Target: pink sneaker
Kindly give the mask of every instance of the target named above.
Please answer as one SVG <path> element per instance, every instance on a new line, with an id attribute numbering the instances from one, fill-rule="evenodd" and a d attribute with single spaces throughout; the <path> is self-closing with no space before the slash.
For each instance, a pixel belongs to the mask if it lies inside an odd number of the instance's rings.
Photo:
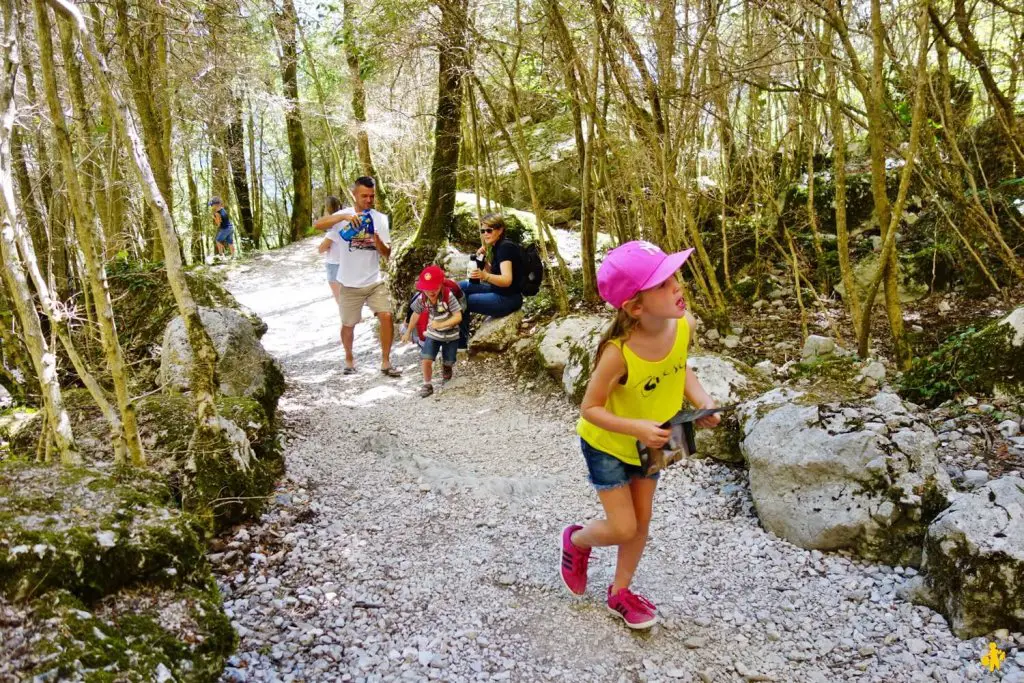
<path id="1" fill-rule="evenodd" d="M 571 542 L 571 536 L 575 531 L 584 528 L 580 525 L 569 525 L 563 530 L 561 538 L 561 560 L 560 575 L 565 586 L 573 594 L 579 596 L 585 593 L 587 581 L 587 570 L 591 549 L 580 549 Z"/>
<path id="2" fill-rule="evenodd" d="M 640 595 L 633 593 L 627 588 L 621 589 L 612 596 L 610 585 L 608 589 L 607 606 L 609 611 L 623 619 L 627 627 L 634 629 L 647 629 L 656 624 L 658 620 L 656 607 L 651 601 Z"/>

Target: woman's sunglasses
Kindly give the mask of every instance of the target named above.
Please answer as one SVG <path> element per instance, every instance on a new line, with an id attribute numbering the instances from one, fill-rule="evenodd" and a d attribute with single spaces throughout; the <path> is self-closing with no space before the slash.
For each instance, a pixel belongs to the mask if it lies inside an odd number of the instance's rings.
<path id="1" fill-rule="evenodd" d="M 480 230 L 480 234 L 492 234 L 497 229 L 488 227 L 489 228 L 481 228 Z"/>

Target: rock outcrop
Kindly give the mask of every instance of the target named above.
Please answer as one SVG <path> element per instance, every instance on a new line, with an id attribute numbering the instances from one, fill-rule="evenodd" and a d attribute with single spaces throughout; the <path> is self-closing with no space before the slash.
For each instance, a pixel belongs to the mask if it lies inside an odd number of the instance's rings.
<path id="1" fill-rule="evenodd" d="M 896 395 L 882 392 L 863 404 L 818 404 L 803 393 L 777 388 L 742 406 L 740 413 L 742 440 L 740 446 L 748 464 L 752 497 L 761 523 L 768 530 L 800 547 L 819 550 L 852 549 L 863 557 L 896 565 L 919 566 L 927 526 L 946 506 L 953 489 L 947 474 L 935 457 L 937 442 L 930 428 L 914 419 Z"/>

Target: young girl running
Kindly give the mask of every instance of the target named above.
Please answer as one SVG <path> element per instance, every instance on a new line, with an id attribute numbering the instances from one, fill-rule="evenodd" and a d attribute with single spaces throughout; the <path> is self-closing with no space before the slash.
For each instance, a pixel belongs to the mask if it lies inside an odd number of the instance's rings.
<path id="1" fill-rule="evenodd" d="M 652 602 L 628 589 L 645 547 L 658 475 L 644 476 L 638 453 L 637 441 L 651 448 L 662 448 L 671 434 L 660 426 L 681 409 L 684 397 L 697 408 L 716 407 L 692 371 L 686 367 L 687 351 L 694 320 L 687 310 L 677 273 L 694 249 L 668 255 L 650 242 L 632 241 L 609 252 L 597 275 L 600 296 L 618 310 L 615 322 L 599 346 L 596 365 L 585 394 L 577 428 L 590 479 L 605 510 L 606 519 L 594 520 L 584 526 L 573 524 L 562 530 L 561 578 L 569 591 L 581 596 L 586 590 L 588 562 L 592 547 L 617 546 L 617 560 L 614 580 L 607 590 L 607 607 L 633 629 L 651 628 L 657 621 L 657 609 Z M 696 422 L 700 427 L 713 427 L 720 422 L 717 414 Z"/>

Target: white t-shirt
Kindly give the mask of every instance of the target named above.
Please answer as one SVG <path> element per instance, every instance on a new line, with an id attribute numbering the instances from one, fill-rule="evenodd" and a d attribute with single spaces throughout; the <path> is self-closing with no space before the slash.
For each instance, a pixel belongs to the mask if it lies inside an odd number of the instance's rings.
<path id="1" fill-rule="evenodd" d="M 336 224 L 325 232 L 325 238 L 332 240 L 331 248 L 325 255 L 325 263 L 336 265 L 340 263 L 341 253 L 341 249 L 344 241 L 340 239 L 340 233 L 339 224 Z M 331 215 L 336 215 L 342 211 L 338 211 Z"/>
<path id="2" fill-rule="evenodd" d="M 361 231 L 349 242 L 342 239 L 339 233 L 348 227 L 349 221 L 342 221 L 335 226 L 337 230 L 328 231 L 327 238 L 333 242 L 331 253 L 337 248 L 339 265 L 337 281 L 346 287 L 357 288 L 368 287 L 384 281 L 380 268 L 380 255 L 375 246 L 373 236 Z M 375 210 L 371 210 L 374 231 L 384 244 L 390 245 L 389 221 L 387 216 Z"/>

